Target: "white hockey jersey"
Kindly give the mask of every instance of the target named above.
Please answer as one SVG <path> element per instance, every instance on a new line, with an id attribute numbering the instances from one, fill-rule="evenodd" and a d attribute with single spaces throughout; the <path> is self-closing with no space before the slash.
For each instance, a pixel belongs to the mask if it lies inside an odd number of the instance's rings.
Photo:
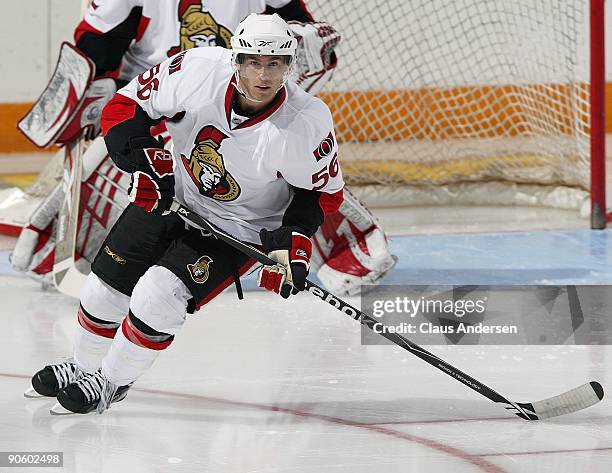
<path id="1" fill-rule="evenodd" d="M 247 119 L 234 115 L 231 105 L 236 92 L 231 64 L 231 50 L 215 47 L 191 49 L 167 60 L 138 76 L 117 93 L 134 100 L 153 120 L 185 113 L 178 121 L 167 120 L 167 127 L 172 137 L 176 195 L 179 200 L 219 227 L 242 240 L 259 244 L 259 232 L 262 228 L 275 229 L 281 225 L 283 214 L 294 195 L 291 186 L 333 194 L 342 190 L 344 184 L 337 156 L 337 145 L 330 111 L 322 101 L 301 90 L 298 86 L 290 82 L 282 88 L 278 97 L 264 112 Z"/>
<path id="2" fill-rule="evenodd" d="M 229 48 L 231 36 L 241 20 L 251 13 L 263 13 L 267 7 L 280 8 L 288 4 L 290 0 L 93 0 L 84 17 L 85 24 L 78 28 L 99 33 L 106 33 L 121 24 L 134 8 L 142 7 L 142 15 L 135 40 L 123 57 L 119 79 L 128 80 L 179 52 L 201 46 L 218 46 Z"/>

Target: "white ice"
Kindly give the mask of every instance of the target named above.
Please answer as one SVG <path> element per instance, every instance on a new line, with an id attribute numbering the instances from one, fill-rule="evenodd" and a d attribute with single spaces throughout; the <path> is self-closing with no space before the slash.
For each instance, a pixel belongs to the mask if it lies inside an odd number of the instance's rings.
<path id="1" fill-rule="evenodd" d="M 245 301 L 238 301 L 233 290 L 227 291 L 187 321 L 185 328 L 123 401 L 101 415 L 55 417 L 48 414 L 52 400 L 26 400 L 22 394 L 35 370 L 70 354 L 77 301 L 51 291 L 43 291 L 38 283 L 9 270 L 6 251 L 0 253 L 0 311 L 3 323 L 0 363 L 1 451 L 63 451 L 64 469 L 32 469 L 26 471 L 99 472 L 213 472 L 217 473 L 370 472 L 509 472 L 608 473 L 612 468 L 612 407 L 607 399 L 587 410 L 541 422 L 525 422 L 403 350 L 389 346 L 361 346 L 359 324 L 305 293 L 289 301 L 259 291 L 247 290 Z M 399 236 L 397 232 L 391 243 L 401 262 L 388 279 L 392 283 L 436 282 L 491 281 L 501 284 L 575 282 L 603 284 L 612 282 L 612 233 L 573 229 L 566 231 Z M 612 382 L 612 346 L 558 346 L 432 346 L 428 349 L 515 401 L 530 402 L 561 393 L 590 380 L 598 380 L 609 390 Z"/>

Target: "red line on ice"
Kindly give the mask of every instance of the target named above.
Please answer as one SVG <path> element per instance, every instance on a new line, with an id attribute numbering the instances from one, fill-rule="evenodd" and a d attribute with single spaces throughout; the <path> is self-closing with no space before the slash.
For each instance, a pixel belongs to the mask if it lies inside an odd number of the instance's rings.
<path id="1" fill-rule="evenodd" d="M 415 443 L 449 455 L 471 464 L 488 473 L 507 473 L 505 470 L 483 458 L 482 455 L 474 455 L 457 448 L 437 442 L 433 440 L 390 429 L 375 425 L 362 424 L 345 419 L 276 406 L 217 398 L 200 395 L 151 389 L 132 388 L 132 391 L 196 400 L 200 400 L 273 412 L 278 412 L 302 418 L 315 419 L 334 424 L 366 430 L 387 436 Z M 0 373 L 0 377 L 23 379 L 29 379 L 31 376 L 5 373 Z"/>

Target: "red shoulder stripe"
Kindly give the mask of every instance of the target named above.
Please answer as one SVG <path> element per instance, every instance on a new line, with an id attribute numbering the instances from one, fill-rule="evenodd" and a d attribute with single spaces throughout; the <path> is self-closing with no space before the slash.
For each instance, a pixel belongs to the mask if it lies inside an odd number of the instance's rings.
<path id="1" fill-rule="evenodd" d="M 100 122 L 103 136 L 105 136 L 111 128 L 120 123 L 122 123 L 134 118 L 138 104 L 133 100 L 117 92 L 114 96 L 103 109 Z"/>
<path id="2" fill-rule="evenodd" d="M 104 33 L 95 28 L 83 19 L 79 24 L 75 30 L 74 35 L 74 40 L 76 44 L 84 33 L 89 32 L 98 35 L 103 35 Z"/>

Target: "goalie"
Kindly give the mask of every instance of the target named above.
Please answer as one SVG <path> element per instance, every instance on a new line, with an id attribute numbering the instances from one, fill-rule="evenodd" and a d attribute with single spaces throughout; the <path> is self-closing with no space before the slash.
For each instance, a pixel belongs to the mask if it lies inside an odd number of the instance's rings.
<path id="1" fill-rule="evenodd" d="M 304 90 L 316 95 L 330 79 L 337 64 L 334 49 L 341 37 L 329 24 L 315 21 L 301 0 L 261 0 L 257 2 L 203 2 L 196 0 L 95 0 L 75 31 L 75 47 L 64 43 L 54 77 L 31 113 L 23 119 L 20 128 L 37 145 L 65 144 L 83 135 L 91 138 L 98 134 L 101 109 L 119 87 L 164 59 L 175 55 L 175 71 L 181 68 L 181 52 L 191 48 L 217 46 L 229 48 L 231 35 L 241 19 L 252 13 L 277 13 L 287 21 L 299 44 L 292 79 Z M 389 252 L 386 237 L 372 216 L 349 192 L 345 192 L 345 199 L 339 211 L 329 216 L 313 238 L 313 265 L 320 279 L 329 290 L 341 295 L 357 293 L 362 284 L 376 284 L 393 266 L 395 261 Z M 126 190 L 130 179 L 112 164 L 99 136 L 82 156 L 84 166 L 77 251 L 88 266 L 110 228 L 127 203 Z M 54 228 L 62 196 L 61 189 L 56 189 L 34 213 L 21 235 L 12 256 L 13 268 L 47 280 L 53 268 Z M 154 131 L 154 135 L 169 150 L 173 145 L 163 122 Z M 72 86 L 59 87 L 67 76 Z M 329 143 L 321 142 L 321 152 L 325 153 Z"/>

